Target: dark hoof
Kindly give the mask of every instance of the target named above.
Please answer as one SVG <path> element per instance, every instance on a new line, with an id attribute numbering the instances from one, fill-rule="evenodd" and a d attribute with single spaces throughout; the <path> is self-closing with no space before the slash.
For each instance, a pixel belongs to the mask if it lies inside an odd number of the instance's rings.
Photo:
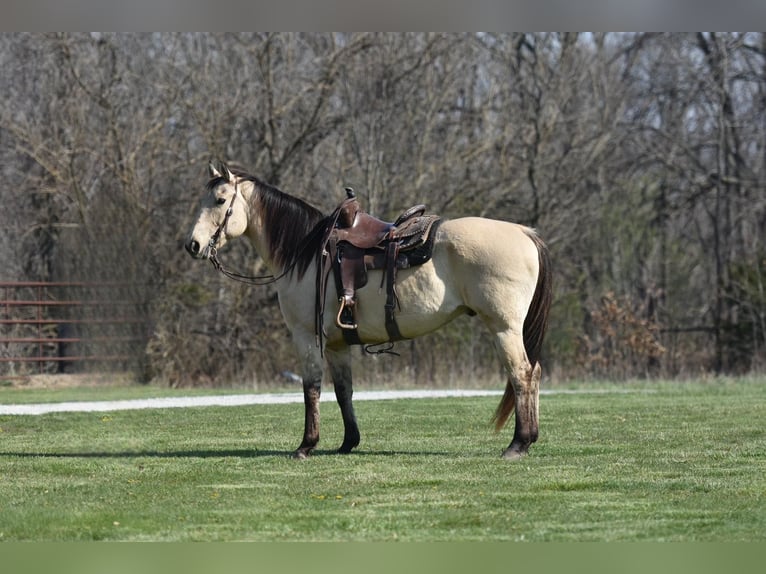
<path id="1" fill-rule="evenodd" d="M 309 458 L 310 452 L 309 450 L 301 449 L 299 448 L 293 453 L 291 458 L 292 458 L 296 460 L 304 460 L 308 458 Z"/>
<path id="2" fill-rule="evenodd" d="M 349 454 L 354 448 L 358 446 L 360 442 L 360 438 L 358 434 L 355 435 L 357 436 L 345 437 L 343 442 L 337 452 L 340 454 Z"/>
<path id="3" fill-rule="evenodd" d="M 513 461 L 519 460 L 526 456 L 527 452 L 516 449 L 508 448 L 503 452 L 502 457 L 503 459 Z"/>

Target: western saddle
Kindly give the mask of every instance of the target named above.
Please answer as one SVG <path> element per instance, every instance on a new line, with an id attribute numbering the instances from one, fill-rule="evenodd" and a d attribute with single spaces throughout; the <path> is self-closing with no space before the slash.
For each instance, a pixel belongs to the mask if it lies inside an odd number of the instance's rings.
<path id="1" fill-rule="evenodd" d="M 434 239 L 441 218 L 436 215 L 425 215 L 425 205 L 416 205 L 406 210 L 392 223 L 382 221 L 363 211 L 352 189 L 346 188 L 346 198 L 330 216 L 325 231 L 319 256 L 321 260 L 317 267 L 316 312 L 316 332 L 319 344 L 324 335 L 323 327 L 324 304 L 329 274 L 333 272 L 340 308 L 336 318 L 336 325 L 341 328 L 346 342 L 352 345 L 363 344 L 359 336 L 356 318 L 356 290 L 367 284 L 367 270 L 383 270 L 380 288 L 386 285 L 385 326 L 391 343 L 403 339 L 396 321 L 395 310 L 399 305 L 395 287 L 397 270 L 420 265 L 431 259 Z"/>

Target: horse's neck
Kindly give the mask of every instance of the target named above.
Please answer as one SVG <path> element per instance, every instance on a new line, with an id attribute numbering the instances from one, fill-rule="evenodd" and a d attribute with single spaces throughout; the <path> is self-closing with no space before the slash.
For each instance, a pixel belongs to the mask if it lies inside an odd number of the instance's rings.
<path id="1" fill-rule="evenodd" d="M 253 195 L 256 193 L 254 182 L 247 181 L 240 184 L 240 190 L 248 211 L 247 217 L 248 223 L 245 233 L 246 237 L 250 240 L 258 254 L 264 262 L 271 273 L 280 272 L 274 265 L 269 248 L 264 225 L 262 219 L 263 210 L 257 208 L 256 203 L 259 199 Z"/>
<path id="2" fill-rule="evenodd" d="M 250 183 L 247 187 L 247 198 L 249 207 L 247 228 L 245 232 L 272 274 L 279 275 L 297 267 L 299 271 L 298 276 L 303 276 L 311 262 L 314 237 L 317 232 L 316 224 L 322 221 L 321 213 L 304 202 L 273 188 L 260 189 L 257 183 Z"/>

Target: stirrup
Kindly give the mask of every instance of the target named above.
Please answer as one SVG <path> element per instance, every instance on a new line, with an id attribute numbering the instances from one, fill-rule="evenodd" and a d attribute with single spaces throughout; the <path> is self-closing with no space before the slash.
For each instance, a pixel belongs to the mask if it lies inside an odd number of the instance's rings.
<path id="1" fill-rule="evenodd" d="M 346 302 L 345 297 L 341 297 L 339 301 L 340 305 L 339 311 L 336 317 L 336 324 L 339 328 L 349 330 L 356 330 L 359 326 L 355 323 L 348 324 L 342 322 L 341 317 L 343 312 L 346 307 Z"/>

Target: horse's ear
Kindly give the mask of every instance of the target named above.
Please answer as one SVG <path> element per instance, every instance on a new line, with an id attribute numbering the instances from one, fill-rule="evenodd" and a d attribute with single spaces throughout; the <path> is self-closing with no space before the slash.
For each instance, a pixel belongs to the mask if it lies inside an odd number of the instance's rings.
<path id="1" fill-rule="evenodd" d="M 217 177 L 222 177 L 222 175 L 219 170 L 217 164 L 220 163 L 212 160 L 211 160 L 208 167 L 209 169 L 209 175 L 210 179 L 219 178 Z"/>
<path id="2" fill-rule="evenodd" d="M 211 179 L 216 178 L 223 178 L 225 181 L 230 182 L 234 179 L 233 175 L 226 165 L 220 160 L 214 160 L 209 163 L 209 174 Z"/>

